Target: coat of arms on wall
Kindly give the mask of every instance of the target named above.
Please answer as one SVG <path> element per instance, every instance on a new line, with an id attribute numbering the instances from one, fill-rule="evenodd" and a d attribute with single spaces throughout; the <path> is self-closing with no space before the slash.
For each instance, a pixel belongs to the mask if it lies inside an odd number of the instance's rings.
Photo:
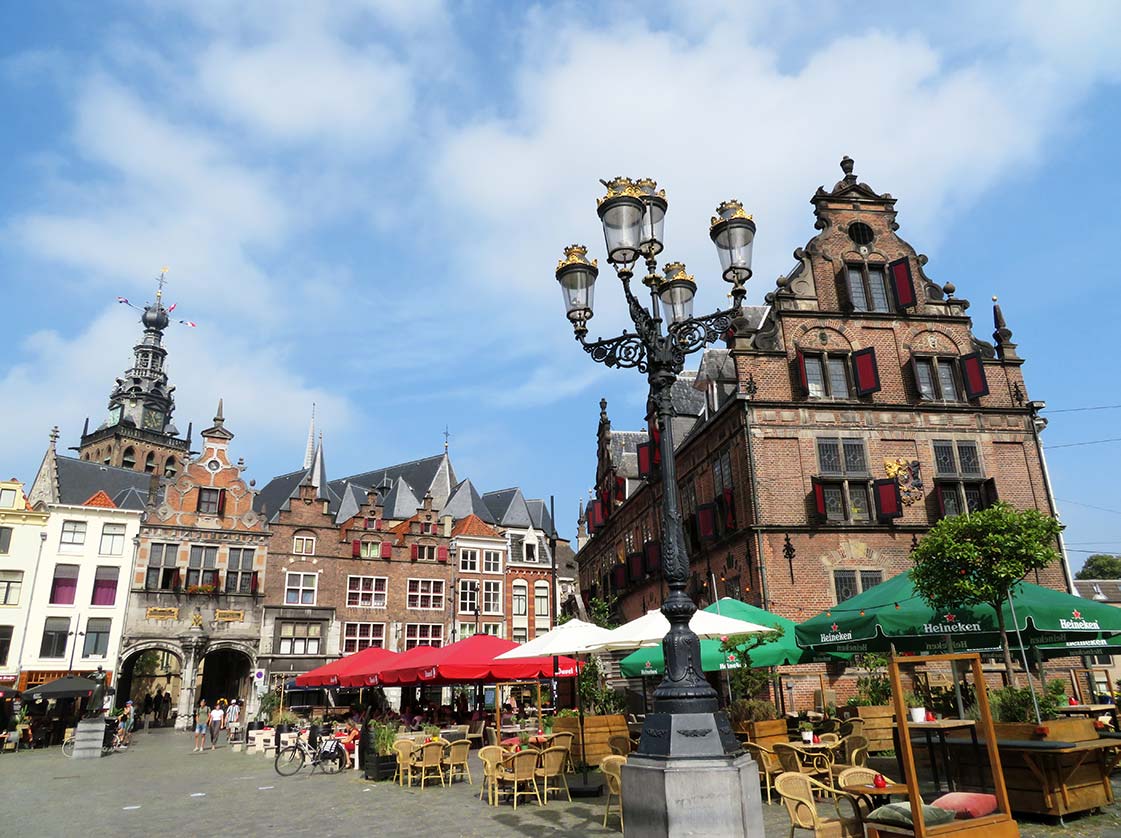
<path id="1" fill-rule="evenodd" d="M 896 480 L 899 486 L 902 503 L 909 506 L 924 497 L 924 488 L 921 477 L 920 464 L 917 460 L 913 461 L 902 458 L 884 460 L 885 471 L 887 476 Z"/>

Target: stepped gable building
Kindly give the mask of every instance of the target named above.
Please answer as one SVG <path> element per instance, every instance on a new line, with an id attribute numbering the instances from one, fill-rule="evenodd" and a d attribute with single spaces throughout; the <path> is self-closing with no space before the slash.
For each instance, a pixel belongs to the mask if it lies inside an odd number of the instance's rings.
<path id="1" fill-rule="evenodd" d="M 132 365 L 122 378 L 118 378 L 109 398 L 107 418 L 91 433 L 87 419 L 78 450 L 80 459 L 121 468 L 174 477 L 187 459 L 190 446 L 190 428 L 185 439 L 179 437 L 179 432 L 172 420 L 175 387 L 170 386 L 166 370 L 167 351 L 162 344 L 163 334 L 171 319 L 161 300 L 162 292 L 158 291 L 154 302 L 144 308 L 140 319 L 144 329 L 141 341 L 135 345 Z"/>
<path id="2" fill-rule="evenodd" d="M 718 595 L 735 596 L 795 620 L 805 619 L 909 568 L 912 543 L 940 518 L 1002 501 L 1054 515 L 1038 433 L 1043 423 L 1022 375 L 1023 362 L 999 307 L 994 305 L 993 343 L 975 335 L 968 303 L 949 282 L 939 287 L 924 271 L 928 260 L 897 234 L 896 199 L 857 181 L 851 159 L 844 158 L 842 179 L 831 189 L 820 188 L 812 198 L 817 234 L 794 254 L 796 265 L 766 297 L 766 306 L 747 309 L 727 338 L 727 348 L 706 351 L 697 374 L 681 377 L 675 435 L 682 512 L 692 569 L 691 593 L 704 604 Z M 614 432 L 601 402 L 595 494 L 585 514 L 590 538 L 578 555 L 583 596 L 618 595 L 620 615 L 628 619 L 659 605 L 660 491 L 648 433 Z M 1038 575 L 1041 583 L 1069 591 L 1069 568 L 1060 562 Z M 847 681 L 832 666 L 827 673 L 844 701 Z"/>
<path id="3" fill-rule="evenodd" d="M 552 526 L 542 501 L 527 501 L 517 488 L 482 495 L 469 480 L 457 480 L 448 453 L 333 480 L 328 479 L 321 439 L 304 469 L 276 477 L 258 494 L 257 509 L 269 521 L 272 572 L 265 588 L 261 662 L 274 684 L 341 656 L 374 645 L 400 651 L 419 645 L 440 645 L 483 631 L 505 637 L 532 633 L 553 609 L 531 610 L 537 576 L 548 580 L 551 555 L 546 537 Z M 515 615 L 511 598 L 514 589 L 524 592 L 525 613 Z"/>
<path id="4" fill-rule="evenodd" d="M 226 428 L 221 399 L 212 426 L 202 432 L 202 453 L 187 462 L 178 475 L 165 481 L 162 497 L 148 507 L 130 575 L 131 591 L 122 646 L 118 704 L 129 698 L 138 700 L 159 688 L 170 693 L 178 712 L 177 727 L 186 729 L 200 697 L 212 704 L 220 698 L 241 698 L 253 713 L 258 696 L 252 685 L 261 635 L 261 595 L 266 582 L 268 535 L 265 519 L 254 510 L 255 490 L 243 478 L 244 462 L 231 460 L 229 446 L 235 435 Z"/>

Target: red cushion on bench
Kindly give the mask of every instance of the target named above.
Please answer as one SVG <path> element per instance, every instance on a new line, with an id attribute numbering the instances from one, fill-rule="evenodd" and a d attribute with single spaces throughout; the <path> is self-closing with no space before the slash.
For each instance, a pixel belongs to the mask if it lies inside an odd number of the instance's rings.
<path id="1" fill-rule="evenodd" d="M 982 793 L 958 792 L 952 792 L 932 801 L 931 805 L 955 813 L 955 819 L 979 818 L 992 814 L 997 808 L 997 801 L 995 795 Z"/>

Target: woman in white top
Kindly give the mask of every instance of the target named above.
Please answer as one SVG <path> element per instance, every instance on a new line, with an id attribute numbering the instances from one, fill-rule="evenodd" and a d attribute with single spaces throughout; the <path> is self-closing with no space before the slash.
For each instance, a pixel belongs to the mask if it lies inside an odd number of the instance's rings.
<path id="1" fill-rule="evenodd" d="M 224 718 L 224 712 L 221 707 L 216 704 L 210 711 L 209 718 L 210 750 L 214 750 Z"/>

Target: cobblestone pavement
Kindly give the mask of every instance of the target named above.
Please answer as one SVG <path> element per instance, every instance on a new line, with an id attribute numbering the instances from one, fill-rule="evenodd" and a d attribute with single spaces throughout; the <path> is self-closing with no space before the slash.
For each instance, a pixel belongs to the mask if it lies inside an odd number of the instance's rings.
<path id="1" fill-rule="evenodd" d="M 288 779 L 275 774 L 272 758 L 233 751 L 226 747 L 200 754 L 192 753 L 190 735 L 169 731 L 137 734 L 132 748 L 99 760 L 75 761 L 64 758 L 58 748 L 0 756 L 0 810 L 5 835 L 54 836 L 89 830 L 94 835 L 133 836 L 207 836 L 312 835 L 324 838 L 361 835 L 502 838 L 509 836 L 589 836 L 618 834 L 615 818 L 607 830 L 602 826 L 603 798 L 584 801 L 551 800 L 546 807 L 520 802 L 516 813 L 508 803 L 493 809 L 477 799 L 481 766 L 472 755 L 474 785 L 458 782 L 451 788 L 406 789 L 387 782 L 366 782 L 358 771 L 332 776 L 303 772 Z M 1061 835 L 1077 838 L 1121 838 L 1121 806 L 1115 805 L 1101 815 L 1072 819 L 1063 827 L 1028 822 L 1020 825 L 1026 838 L 1049 838 Z M 786 838 L 790 822 L 778 802 L 764 807 L 767 838 Z"/>

